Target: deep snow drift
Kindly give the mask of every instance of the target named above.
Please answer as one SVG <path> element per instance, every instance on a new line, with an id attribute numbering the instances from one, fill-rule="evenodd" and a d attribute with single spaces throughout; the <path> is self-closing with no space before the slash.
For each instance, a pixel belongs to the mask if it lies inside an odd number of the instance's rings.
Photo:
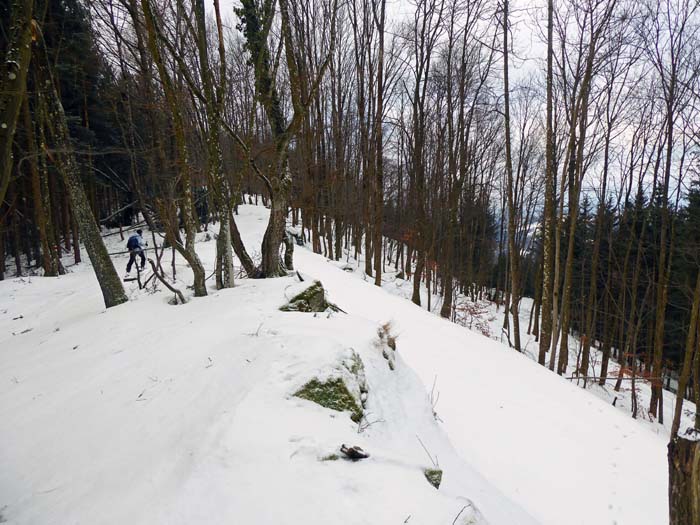
<path id="1" fill-rule="evenodd" d="M 446 321 L 349 274 L 309 251 L 297 249 L 294 262 L 305 278 L 322 280 L 331 300 L 347 312 L 329 315 L 278 311 L 298 280 L 294 277 L 262 281 L 238 280 L 236 287 L 175 307 L 167 304 L 170 292 L 148 293 L 129 283 L 130 302 L 105 312 L 94 276 L 87 264 L 71 268 L 73 273 L 57 279 L 27 278 L 0 282 L 0 516 L 9 523 L 56 523 L 433 524 L 666 524 L 666 439 L 501 344 Z M 365 424 L 360 428 L 349 416 L 292 396 L 305 382 L 333 371 L 355 351 L 362 358 L 369 387 Z M 243 206 L 237 221 L 250 251 L 258 247 L 268 214 L 263 207 Z M 376 343 L 378 326 L 388 320 L 397 336 L 397 368 L 391 372 Z M 358 462 L 325 460 L 343 443 L 363 446 L 372 456 Z M 433 488 L 422 474 L 436 459 L 445 474 L 439 491 Z M 209 272 L 213 269 L 214 242 L 200 242 L 198 250 Z M 429 394 L 434 381 L 440 397 L 435 407 L 441 423 L 435 420 Z M 184 264 L 177 267 L 180 289 L 191 278 Z M 124 244 L 110 236 L 112 252 Z M 127 258 L 114 257 L 119 272 Z"/>

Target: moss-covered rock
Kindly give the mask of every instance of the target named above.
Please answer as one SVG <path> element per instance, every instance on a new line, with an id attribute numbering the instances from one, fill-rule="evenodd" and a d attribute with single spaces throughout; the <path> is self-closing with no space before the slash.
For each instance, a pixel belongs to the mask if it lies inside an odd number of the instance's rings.
<path id="1" fill-rule="evenodd" d="M 322 371 L 319 375 L 305 383 L 299 390 L 295 392 L 294 396 L 309 400 L 327 408 L 338 411 L 349 412 L 353 421 L 359 423 L 363 417 L 369 389 L 366 378 L 364 364 L 358 353 L 351 348 L 347 348 L 336 366 Z"/>
<path id="2" fill-rule="evenodd" d="M 295 294 L 288 302 L 279 309 L 282 311 L 305 312 L 323 312 L 330 310 L 337 312 L 341 310 L 335 305 L 327 301 L 324 287 L 321 282 L 316 280 Z"/>
<path id="3" fill-rule="evenodd" d="M 352 390 L 355 397 L 359 399 L 360 403 L 364 409 L 367 400 L 369 388 L 366 378 L 364 364 L 358 353 L 353 350 L 349 358 L 345 359 L 343 362 L 343 367 L 349 372 L 352 377 L 352 382 L 353 386 Z"/>
<path id="4" fill-rule="evenodd" d="M 355 397 L 351 394 L 341 377 L 327 379 L 323 382 L 315 378 L 306 383 L 303 387 L 293 395 L 316 403 L 324 407 L 341 412 L 346 411 L 350 412 L 351 418 L 354 422 L 358 422 L 362 419 L 363 412 Z"/>
<path id="5" fill-rule="evenodd" d="M 442 480 L 443 472 L 441 469 L 433 468 L 427 468 L 423 470 L 425 477 L 429 483 L 437 489 L 439 489 Z"/>

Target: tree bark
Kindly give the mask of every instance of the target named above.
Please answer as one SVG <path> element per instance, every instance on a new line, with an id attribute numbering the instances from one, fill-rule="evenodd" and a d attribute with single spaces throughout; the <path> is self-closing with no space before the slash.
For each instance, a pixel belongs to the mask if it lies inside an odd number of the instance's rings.
<path id="1" fill-rule="evenodd" d="M 46 211 L 44 207 L 44 200 L 42 196 L 42 186 L 38 163 L 38 156 L 35 136 L 34 131 L 34 124 L 31 117 L 27 98 L 25 97 L 23 104 L 23 122 L 26 134 L 27 150 L 30 157 L 28 160 L 30 168 L 32 193 L 34 212 L 34 216 L 41 246 L 41 259 L 44 272 L 44 276 L 54 276 L 58 275 L 58 265 L 53 256 L 47 231 L 48 220 Z"/>
<path id="2" fill-rule="evenodd" d="M 671 434 L 672 438 L 677 435 L 680 427 L 683 403 L 690 377 L 695 354 L 698 350 L 698 345 L 696 339 L 698 318 L 700 306 L 700 270 L 696 279 L 696 283 L 693 295 L 693 299 L 683 362 L 679 377 L 678 388 L 676 395 L 676 401 L 672 425 Z"/>
<path id="3" fill-rule="evenodd" d="M 553 280 L 553 252 L 555 200 L 554 160 L 553 107 L 553 0 L 548 0 L 548 15 L 547 38 L 548 42 L 547 57 L 546 104 L 546 141 L 545 196 L 543 224 L 543 258 L 542 283 L 541 324 L 539 334 L 539 349 L 538 360 L 539 364 L 544 366 L 546 362 L 546 354 L 550 350 L 552 326 L 553 298 L 553 288 L 556 284 Z"/>
<path id="4" fill-rule="evenodd" d="M 373 219 L 374 247 L 374 260 L 375 286 L 381 286 L 383 237 L 382 236 L 384 187 L 383 142 L 384 86 L 384 34 L 386 0 L 379 0 L 380 6 L 378 15 L 374 1 L 373 3 L 374 18 L 379 35 L 377 73 L 377 95 L 375 113 L 375 140 L 374 155 L 376 160 L 374 190 L 374 215 Z"/>
<path id="5" fill-rule="evenodd" d="M 230 221 L 234 218 L 230 211 L 230 197 L 224 174 L 223 161 L 220 141 L 221 137 L 221 123 L 223 104 L 223 91 L 226 78 L 225 58 L 223 46 L 223 36 L 219 34 L 219 57 L 221 72 L 216 91 L 209 62 L 207 33 L 204 0 L 194 0 L 196 25 L 197 29 L 197 44 L 199 55 L 202 81 L 205 99 L 205 106 L 208 125 L 208 130 L 206 139 L 207 147 L 207 174 L 213 190 L 215 204 L 219 212 L 220 227 L 216 245 L 217 249 L 216 281 L 218 289 L 234 287 L 233 257 Z M 217 1 L 215 7 L 217 19 L 217 28 L 221 28 L 220 16 Z"/>
<path id="6" fill-rule="evenodd" d="M 668 446 L 669 480 L 669 503 L 670 525 L 700 525 L 700 440 L 694 440 L 675 436 L 671 440 Z"/>
<path id="7" fill-rule="evenodd" d="M 13 141 L 21 107 L 26 91 L 26 79 L 31 57 L 32 19 L 34 0 L 13 0 L 10 7 L 10 15 L 9 36 L 0 79 L 0 204 L 4 201 L 9 184 L 13 165 Z"/>
<path id="8" fill-rule="evenodd" d="M 509 24 L 508 20 L 509 0 L 503 0 L 503 18 L 502 22 L 503 32 L 504 117 L 505 137 L 506 186 L 508 213 L 508 244 L 510 267 L 510 305 L 507 304 L 506 319 L 509 311 L 513 317 L 514 349 L 521 353 L 519 306 L 519 255 L 516 243 L 517 215 L 517 203 L 516 186 L 513 173 L 511 145 L 510 108 L 509 77 L 509 52 L 508 45 Z"/>
<path id="9" fill-rule="evenodd" d="M 128 300 L 123 288 L 121 280 L 115 269 L 105 246 L 80 179 L 80 172 L 72 151 L 65 113 L 56 89 L 55 83 L 50 70 L 43 39 L 35 47 L 35 61 L 45 88 L 45 94 L 40 92 L 39 97 L 46 97 L 46 120 L 52 133 L 56 147 L 60 150 L 55 159 L 69 197 L 73 215 L 79 229 L 101 289 L 105 305 L 108 308 L 124 303 Z"/>
<path id="10" fill-rule="evenodd" d="M 179 241 L 178 225 L 172 225 L 169 236 L 171 243 L 187 261 L 192 269 L 194 280 L 194 295 L 198 297 L 207 295 L 204 269 L 195 249 L 195 237 L 197 229 L 196 220 L 193 214 L 193 202 L 191 176 L 189 168 L 189 158 L 181 106 L 177 97 L 170 73 L 166 67 L 158 47 L 156 21 L 151 8 L 150 0 L 141 0 L 147 32 L 149 50 L 161 78 L 164 92 L 171 115 L 173 124 L 177 155 L 177 165 L 183 199 L 180 206 L 185 232 L 185 241 L 184 245 Z"/>

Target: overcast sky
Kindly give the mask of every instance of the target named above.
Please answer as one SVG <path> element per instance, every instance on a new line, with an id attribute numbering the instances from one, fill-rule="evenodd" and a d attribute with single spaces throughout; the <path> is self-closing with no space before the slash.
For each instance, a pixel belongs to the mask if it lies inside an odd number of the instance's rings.
<path id="1" fill-rule="evenodd" d="M 511 19 L 515 56 L 511 57 L 511 67 L 513 71 L 513 81 L 517 82 L 519 78 L 525 77 L 543 66 L 537 59 L 543 59 L 546 52 L 546 46 L 541 42 L 536 22 L 537 17 L 543 18 L 546 5 L 545 0 L 527 0 L 523 1 L 511 0 Z M 410 18 L 414 11 L 414 4 L 409 0 L 387 0 L 387 17 L 390 25 L 399 23 Z M 233 28 L 237 22 L 237 18 L 233 12 L 234 6 L 239 5 L 238 0 L 220 0 L 222 16 L 226 24 Z M 209 10 L 213 10 L 213 0 L 206 0 L 206 5 Z"/>

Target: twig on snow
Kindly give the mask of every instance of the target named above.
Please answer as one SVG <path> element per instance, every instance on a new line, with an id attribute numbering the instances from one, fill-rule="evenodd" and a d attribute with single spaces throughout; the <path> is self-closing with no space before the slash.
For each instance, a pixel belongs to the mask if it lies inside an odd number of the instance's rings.
<path id="1" fill-rule="evenodd" d="M 435 468 L 439 468 L 439 464 L 437 456 L 436 455 L 434 461 L 432 456 L 427 449 L 422 441 L 418 435 L 416 435 L 417 438 L 422 447 L 428 456 L 430 460 Z"/>
<path id="2" fill-rule="evenodd" d="M 465 510 L 472 505 L 470 504 L 466 505 L 460 510 L 460 511 L 455 518 L 452 523 L 452 525 L 454 525 L 456 524 L 459 517 L 462 513 Z"/>
<path id="3" fill-rule="evenodd" d="M 176 295 L 177 299 L 179 299 L 182 304 L 185 304 L 185 300 L 184 296 L 181 291 L 169 284 L 158 272 L 154 262 L 152 259 L 149 259 L 149 262 L 152 268 L 153 272 L 159 281 L 163 284 L 172 292 Z"/>

